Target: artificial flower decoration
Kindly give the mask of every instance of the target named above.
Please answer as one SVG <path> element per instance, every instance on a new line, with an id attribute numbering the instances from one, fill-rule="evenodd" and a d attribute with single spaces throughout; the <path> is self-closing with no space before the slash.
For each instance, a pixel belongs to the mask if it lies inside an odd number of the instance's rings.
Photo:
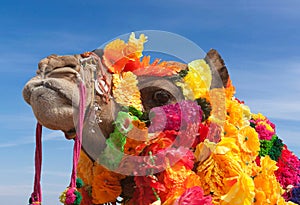
<path id="1" fill-rule="evenodd" d="M 166 62 L 160 62 L 160 59 L 155 59 L 151 64 L 150 61 L 150 56 L 146 56 L 140 61 L 129 61 L 125 66 L 124 71 L 132 71 L 135 75 L 140 76 L 159 76 L 157 77 L 166 76 L 170 76 L 174 75 L 178 71 L 180 71 L 181 67 L 170 65 Z"/>
<path id="2" fill-rule="evenodd" d="M 176 201 L 175 199 L 174 205 L 200 205 L 198 204 L 207 205 L 211 205 L 211 196 L 204 196 L 204 193 L 200 186 L 195 186 L 191 188 L 188 188 Z"/>
<path id="3" fill-rule="evenodd" d="M 252 113 L 246 103 L 234 97 L 236 90 L 230 78 L 220 87 L 215 86 L 211 64 L 207 59 L 197 59 L 187 64 L 165 61 L 147 56 L 143 56 L 144 45 L 148 40 L 146 36 L 142 34 L 137 39 L 133 32 L 127 42 L 117 39 L 107 44 L 103 52 L 103 62 L 112 76 L 112 88 L 111 97 L 118 107 L 114 115 L 113 130 L 105 140 L 105 147 L 97 159 L 91 160 L 84 150 L 81 151 L 77 171 L 77 177 L 83 181 L 75 188 L 67 188 L 60 198 L 62 204 L 87 205 L 114 204 L 135 205 L 248 205 L 260 205 L 299 204 L 300 166 L 299 158 L 290 151 L 276 132 L 275 125 L 266 117 L 260 113 Z M 180 93 L 180 100 L 164 103 L 146 110 L 145 101 L 142 97 L 139 86 L 145 76 L 153 78 L 167 80 L 173 83 Z"/>
<path id="4" fill-rule="evenodd" d="M 251 124 L 255 129 L 258 133 L 259 135 L 259 139 L 264 140 L 271 140 L 273 135 L 275 134 L 275 125 L 272 123 L 270 121 L 267 117 L 264 116 L 260 113 L 256 114 L 257 115 L 253 114 L 252 116 L 252 120 L 250 120 Z"/>
<path id="5" fill-rule="evenodd" d="M 282 187 L 286 189 L 290 186 L 297 187 L 300 183 L 300 162 L 298 157 L 288 149 L 286 145 L 285 145 L 277 162 L 278 169 L 275 173 L 276 176 L 278 181 L 281 185 Z"/>
<path id="6" fill-rule="evenodd" d="M 78 177 L 82 179 L 85 184 L 91 184 L 93 179 L 93 168 L 94 164 L 90 158 L 87 155 L 84 151 L 81 151 L 80 154 L 80 156 L 78 164 L 78 169 L 77 173 Z"/>
<path id="7" fill-rule="evenodd" d="M 142 56 L 143 46 L 146 41 L 147 41 L 147 37 L 143 34 L 140 35 L 138 40 L 135 38 L 135 34 L 133 33 L 132 32 L 127 43 L 120 39 L 117 39 L 106 45 L 104 49 L 104 53 L 103 58 L 105 64 L 108 68 L 108 70 L 112 73 L 118 74 L 121 73 L 125 66 L 129 61 L 138 61 L 141 56 Z"/>
<path id="8" fill-rule="evenodd" d="M 248 126 L 239 130 L 238 138 L 238 142 L 242 150 L 249 153 L 254 154 L 252 155 L 257 156 L 260 146 L 260 145 L 257 132 L 252 128 L 253 127 Z"/>
<path id="9" fill-rule="evenodd" d="M 123 72 L 121 76 L 118 74 L 114 74 L 113 77 L 113 85 L 114 83 L 113 91 L 113 95 L 117 103 L 118 103 L 123 106 L 132 106 L 139 110 L 142 110 L 141 96 L 139 90 L 137 86 L 138 82 L 136 76 L 131 72 Z"/>
<path id="10" fill-rule="evenodd" d="M 212 78 L 211 71 L 207 63 L 202 59 L 201 60 L 197 60 L 193 61 L 190 63 L 188 65 L 189 72 L 187 74 L 184 78 L 184 83 L 177 83 L 177 85 L 182 87 L 183 91 L 183 93 L 188 99 L 193 100 L 198 98 L 207 96 L 210 88 Z"/>
<path id="11" fill-rule="evenodd" d="M 281 195 L 283 194 L 283 190 L 279 183 L 276 179 L 276 177 L 274 173 L 278 168 L 276 165 L 276 161 L 270 160 L 272 159 L 268 156 L 261 158 L 261 165 L 257 173 L 255 173 L 254 177 L 255 191 L 257 195 L 255 199 L 255 204 L 280 204 L 279 201 L 284 201 L 282 196 Z"/>
<path id="12" fill-rule="evenodd" d="M 79 165 L 79 174 L 85 183 L 82 194 L 95 204 L 114 202 L 121 193 L 128 193 L 120 183 L 126 176 L 113 172 L 132 169 L 140 175 L 132 177 L 130 188 L 133 189 L 129 198 L 125 197 L 124 204 L 142 205 L 217 204 L 227 205 L 274 204 L 292 204 L 297 201 L 299 178 L 299 159 L 288 150 L 280 138 L 276 135 L 275 126 L 270 120 L 261 114 L 253 114 L 246 104 L 235 97 L 235 88 L 229 78 L 225 88 L 211 88 L 212 74 L 209 64 L 203 59 L 192 61 L 185 67 L 180 64 L 172 63 L 155 59 L 151 64 L 149 56 L 142 57 L 143 44 L 148 40 L 143 34 L 138 40 L 132 33 L 127 44 L 119 39 L 108 44 L 104 50 L 104 62 L 113 74 L 113 83 L 112 96 L 119 105 L 129 108 L 119 112 L 115 122 L 115 130 L 106 141 L 107 146 L 94 164 L 83 153 Z M 143 113 L 143 109 L 140 92 L 138 86 L 138 76 L 152 76 L 173 79 L 175 84 L 181 89 L 185 100 L 174 103 L 152 108 L 149 113 Z M 137 156 L 134 162 L 130 156 Z"/>

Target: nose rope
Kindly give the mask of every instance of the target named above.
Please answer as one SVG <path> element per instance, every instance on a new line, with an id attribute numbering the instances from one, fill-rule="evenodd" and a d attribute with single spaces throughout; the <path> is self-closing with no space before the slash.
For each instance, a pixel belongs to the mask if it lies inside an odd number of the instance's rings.
<path id="1" fill-rule="evenodd" d="M 79 205 L 82 199 L 80 192 L 78 192 L 76 188 L 77 168 L 78 163 L 82 144 L 82 135 L 84 119 L 86 99 L 86 89 L 83 81 L 80 78 L 79 89 L 80 98 L 79 101 L 79 117 L 77 125 L 77 133 L 75 139 L 73 150 L 73 165 L 70 183 L 69 187 L 64 191 L 60 197 L 60 200 L 63 204 L 68 205 Z"/>
<path id="2" fill-rule="evenodd" d="M 77 126 L 77 136 L 76 134 L 73 150 L 73 165 L 70 185 L 60 198 L 62 203 L 69 205 L 73 204 L 75 205 L 79 205 L 81 200 L 81 195 L 76 189 L 76 182 L 77 168 L 82 142 L 82 134 L 84 118 L 86 99 L 86 89 L 84 84 L 82 80 L 80 80 L 79 87 L 80 100 L 79 101 L 79 118 Z M 42 125 L 37 121 L 36 132 L 36 138 L 35 161 L 35 173 L 33 193 L 32 193 L 28 203 L 31 205 L 36 205 L 42 203 L 42 191 L 40 182 L 41 180 L 42 155 Z"/>
<path id="3" fill-rule="evenodd" d="M 77 135 L 75 139 L 74 147 L 73 152 L 73 167 L 72 171 L 70 187 L 75 188 L 76 186 L 76 182 L 77 166 L 80 154 L 81 147 L 82 143 L 82 135 L 84 118 L 85 102 L 85 94 L 86 92 L 85 87 L 83 82 L 81 81 L 79 85 L 80 98 L 79 105 L 79 117 L 78 126 L 77 124 L 78 130 Z"/>
<path id="4" fill-rule="evenodd" d="M 29 204 L 32 205 L 37 204 L 41 204 L 42 200 L 42 192 L 40 183 L 41 175 L 42 157 L 42 144 L 41 140 L 42 132 L 42 125 L 38 122 L 37 121 L 36 130 L 36 139 L 35 158 L 35 170 L 34 187 L 33 192 L 29 200 Z"/>

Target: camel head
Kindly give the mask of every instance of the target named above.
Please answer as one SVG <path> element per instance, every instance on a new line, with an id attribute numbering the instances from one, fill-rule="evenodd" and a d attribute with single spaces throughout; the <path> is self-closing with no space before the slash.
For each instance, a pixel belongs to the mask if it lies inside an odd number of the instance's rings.
<path id="1" fill-rule="evenodd" d="M 26 83 L 23 90 L 23 96 L 26 102 L 30 105 L 37 120 L 44 126 L 50 129 L 63 131 L 67 139 L 71 139 L 75 137 L 76 131 L 74 117 L 79 101 L 79 91 L 78 84 L 79 78 L 83 78 L 87 90 L 86 103 L 87 109 L 94 109 L 93 104 L 97 104 L 101 111 L 98 117 L 102 121 L 96 124 L 100 129 L 102 134 L 101 138 L 89 131 L 95 128 L 85 123 L 84 131 L 83 148 L 88 146 L 89 154 L 93 159 L 97 158 L 105 143 L 105 140 L 113 130 L 113 124 L 116 114 L 120 108 L 113 98 L 107 101 L 96 92 L 91 73 L 94 71 L 83 68 L 82 63 L 85 58 L 81 55 L 67 55 L 63 56 L 55 55 L 50 55 L 39 62 L 37 71 L 35 76 Z M 148 112 L 151 108 L 180 101 L 184 99 L 181 89 L 171 81 L 162 77 L 138 76 L 137 79 L 141 95 L 141 99 L 144 111 Z M 215 68 L 213 72 L 218 72 L 218 76 L 222 79 L 221 85 L 217 79 L 212 79 L 211 87 L 216 87 L 226 85 L 228 78 L 228 73 L 223 61 L 216 50 L 210 50 L 205 59 L 210 66 Z M 110 86 L 112 86 L 112 75 L 103 63 L 103 71 Z M 175 66 L 179 67 L 183 70 L 187 69 L 187 65 L 177 62 L 167 62 L 168 66 Z M 103 61 L 103 50 L 97 50 L 93 52 L 99 56 L 98 60 Z M 112 97 L 112 92 L 108 94 Z"/>

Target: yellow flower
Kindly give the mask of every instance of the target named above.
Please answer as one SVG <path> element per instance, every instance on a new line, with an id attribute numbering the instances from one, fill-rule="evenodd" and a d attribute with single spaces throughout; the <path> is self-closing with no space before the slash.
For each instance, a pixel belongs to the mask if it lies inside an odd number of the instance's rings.
<path id="1" fill-rule="evenodd" d="M 253 170 L 252 164 L 247 165 L 244 161 L 243 157 L 250 154 L 243 153 L 238 144 L 236 137 L 222 137 L 220 142 L 216 146 L 211 148 L 211 154 L 206 161 L 200 161 L 200 162 L 197 168 L 197 173 L 201 179 L 201 186 L 206 194 L 212 193 L 213 203 L 218 204 L 251 204 L 254 199 L 254 183 L 252 178 L 250 177 Z M 202 147 L 198 145 L 195 153 L 198 153 L 197 149 Z"/>
<path id="2" fill-rule="evenodd" d="M 239 128 L 243 127 L 243 110 L 240 104 L 235 100 L 229 100 L 227 101 L 226 102 L 227 120 L 230 123 Z"/>
<path id="3" fill-rule="evenodd" d="M 196 146 L 196 150 L 195 150 L 194 154 L 196 161 L 201 163 L 206 160 L 207 160 L 209 156 L 210 156 L 212 152 L 215 148 L 216 144 L 213 142 L 211 142 L 207 139 L 205 139 L 205 141 L 200 143 Z"/>
<path id="4" fill-rule="evenodd" d="M 237 145 L 236 140 L 235 138 L 231 138 L 223 137 L 219 143 L 218 143 L 214 152 L 216 154 L 224 155 L 226 154 L 230 154 L 227 152 L 232 152 L 238 155 L 239 155 L 240 150 L 238 146 Z"/>
<path id="5" fill-rule="evenodd" d="M 136 108 L 137 109 L 142 110 L 141 96 L 140 93 L 139 89 L 137 85 L 138 84 L 137 77 L 131 72 L 123 72 L 121 76 L 117 74 L 113 74 L 113 95 L 116 102 L 123 106 L 132 106 Z"/>
<path id="6" fill-rule="evenodd" d="M 252 204 L 254 197 L 255 194 L 254 189 L 254 183 L 251 177 L 242 172 L 236 179 L 236 181 L 230 189 L 225 195 L 221 196 L 221 205 L 248 205 Z"/>
<path id="7" fill-rule="evenodd" d="M 188 64 L 189 71 L 187 75 L 184 78 L 184 83 L 177 83 L 177 85 L 182 87 L 184 96 L 188 99 L 193 100 L 198 98 L 207 96 L 208 92 L 210 88 L 212 78 L 211 71 L 208 64 L 202 59 L 200 60 L 195 60 Z"/>
<path id="8" fill-rule="evenodd" d="M 238 134 L 238 130 L 237 127 L 227 121 L 226 121 L 224 125 L 224 137 L 230 137 L 237 138 Z"/>
<path id="9" fill-rule="evenodd" d="M 201 179 L 201 185 L 206 195 L 210 194 L 212 191 L 213 195 L 213 201 L 219 201 L 221 196 L 226 194 L 229 190 L 228 186 L 225 185 L 225 181 L 230 178 L 239 176 L 237 175 L 241 170 L 240 162 L 235 158 L 239 157 L 235 155 L 230 151 L 230 148 L 225 146 L 226 142 L 221 146 L 219 148 L 219 143 L 214 151 L 206 161 L 200 162 L 197 168 L 197 175 L 199 175 Z M 231 145 L 232 147 L 234 143 L 227 142 Z M 235 139 L 227 138 L 229 141 Z M 237 146 L 234 148 L 239 148 Z M 221 143 L 224 140 L 222 139 Z"/>
<path id="10" fill-rule="evenodd" d="M 260 144 L 258 135 L 254 128 L 248 126 L 246 127 L 245 127 L 240 130 L 239 131 L 238 138 L 238 142 L 242 150 L 248 153 L 251 153 L 253 157 L 254 156 L 257 156 L 258 152 L 260 148 Z"/>
<path id="11" fill-rule="evenodd" d="M 268 156 L 261 158 L 261 166 L 257 171 L 254 176 L 255 192 L 256 193 L 255 197 L 254 204 L 270 204 L 274 205 L 281 204 L 285 204 L 283 199 L 281 195 L 283 194 L 283 191 L 279 183 L 276 179 L 276 177 L 274 173 L 278 168 L 276 165 L 276 161 L 273 160 Z"/>
<path id="12" fill-rule="evenodd" d="M 133 58 L 133 59 L 142 57 L 142 52 L 144 48 L 144 43 L 147 42 L 147 37 L 143 34 L 140 35 L 138 40 L 137 38 L 136 38 L 134 33 L 132 32 L 129 38 L 126 49 L 122 52 L 126 55 L 125 56 Z"/>
<path id="13" fill-rule="evenodd" d="M 255 121 L 259 119 L 264 121 L 265 119 L 266 121 L 266 117 L 260 113 L 256 114 L 252 114 L 252 117 Z"/>
<path id="14" fill-rule="evenodd" d="M 251 117 L 251 112 L 249 107 L 244 104 L 240 104 L 242 108 L 243 112 L 243 117 L 244 125 L 247 126 L 245 125 L 250 125 L 249 119 L 250 121 Z"/>

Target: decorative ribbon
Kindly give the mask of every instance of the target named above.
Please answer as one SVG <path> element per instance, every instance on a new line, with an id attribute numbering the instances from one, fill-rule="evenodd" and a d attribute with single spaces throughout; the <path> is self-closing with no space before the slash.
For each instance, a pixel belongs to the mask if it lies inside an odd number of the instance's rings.
<path id="1" fill-rule="evenodd" d="M 70 187 L 72 188 L 76 188 L 76 184 L 77 166 L 79 158 L 82 142 L 82 135 L 84 118 L 85 110 L 85 100 L 86 92 L 85 87 L 83 82 L 81 81 L 79 85 L 80 98 L 79 105 L 79 118 L 77 128 L 77 137 L 76 135 L 73 151 L 73 166 L 71 178 Z"/>
<path id="2" fill-rule="evenodd" d="M 66 204 L 80 204 L 81 198 L 80 193 L 76 189 L 76 184 L 77 166 L 80 154 L 81 147 L 82 143 L 82 134 L 84 118 L 85 108 L 85 103 L 86 92 L 84 84 L 81 79 L 79 86 L 80 97 L 79 106 L 79 118 L 77 128 L 77 134 L 75 140 L 73 151 L 73 165 L 71 177 L 71 181 L 69 186 L 65 193 L 63 203 Z M 40 183 L 41 177 L 42 155 L 42 126 L 38 121 L 36 128 L 36 139 L 35 162 L 35 170 L 34 187 L 33 192 L 29 200 L 29 204 L 32 205 L 41 204 L 42 200 L 42 192 Z"/>
<path id="3" fill-rule="evenodd" d="M 73 165 L 71 177 L 71 181 L 69 187 L 64 191 L 60 197 L 60 200 L 63 204 L 68 205 L 79 205 L 82 199 L 80 192 L 78 192 L 76 188 L 77 168 L 82 142 L 82 135 L 84 118 L 85 110 L 85 101 L 86 93 L 84 84 L 82 80 L 80 80 L 79 89 L 80 98 L 79 103 L 79 117 L 77 127 L 77 134 L 75 138 L 74 146 L 73 151 Z"/>
<path id="4" fill-rule="evenodd" d="M 37 204 L 41 204 L 42 200 L 42 194 L 40 182 L 41 176 L 42 157 L 42 144 L 41 140 L 42 132 L 42 125 L 38 122 L 37 121 L 36 132 L 36 140 L 35 159 L 35 170 L 34 187 L 33 192 L 29 200 L 29 204 L 32 205 Z"/>

